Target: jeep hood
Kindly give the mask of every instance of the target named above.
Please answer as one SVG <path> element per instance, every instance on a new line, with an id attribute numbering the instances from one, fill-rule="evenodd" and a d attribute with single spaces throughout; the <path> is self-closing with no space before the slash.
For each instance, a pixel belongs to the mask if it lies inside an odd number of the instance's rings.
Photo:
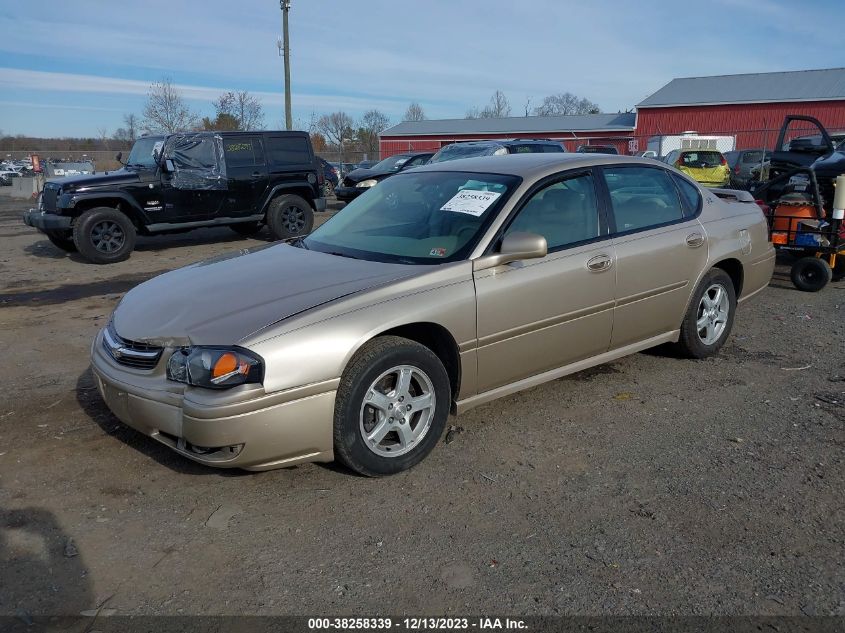
<path id="1" fill-rule="evenodd" d="M 281 243 L 250 250 L 240 251 L 163 274 L 137 286 L 126 294 L 113 315 L 114 328 L 119 335 L 128 340 L 166 346 L 197 345 L 231 345 L 268 326 L 308 309 L 369 288 L 422 273 L 430 267 L 393 264 L 358 260 L 306 250 Z"/>
<path id="2" fill-rule="evenodd" d="M 70 176 L 58 178 L 51 178 L 50 181 L 60 185 L 64 191 L 73 190 L 81 190 L 94 187 L 113 185 L 119 185 L 137 182 L 139 181 L 139 173 L 133 170 L 119 169 L 117 170 L 95 174 Z"/>

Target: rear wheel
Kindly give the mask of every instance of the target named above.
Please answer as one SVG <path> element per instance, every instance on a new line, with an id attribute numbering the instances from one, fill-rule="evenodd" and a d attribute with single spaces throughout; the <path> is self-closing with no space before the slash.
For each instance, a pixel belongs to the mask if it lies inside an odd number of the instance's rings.
<path id="1" fill-rule="evenodd" d="M 93 263 L 102 264 L 114 263 L 128 259 L 134 247 L 136 239 L 135 227 L 127 216 L 116 209 L 107 207 L 98 207 L 84 212 L 77 220 L 73 228 L 73 240 L 80 254 Z"/>
<path id="2" fill-rule="evenodd" d="M 791 280 L 797 289 L 807 292 L 817 292 L 823 289 L 831 280 L 833 276 L 833 272 L 828 262 L 822 259 L 814 257 L 803 257 L 795 262 L 791 269 Z"/>
<path id="3" fill-rule="evenodd" d="M 267 213 L 267 223 L 275 239 L 284 239 L 306 235 L 310 232 L 313 226 L 314 218 L 312 207 L 302 198 L 295 195 L 283 195 L 274 199 L 271 203 Z"/>
<path id="4" fill-rule="evenodd" d="M 350 468 L 365 476 L 382 476 L 397 473 L 412 467 L 424 459 L 436 445 L 445 427 L 451 399 L 449 378 L 443 365 L 431 350 L 411 340 L 393 336 L 384 336 L 369 342 L 357 353 L 344 372 L 337 393 L 334 427 L 334 446 L 337 457 Z"/>
<path id="5" fill-rule="evenodd" d="M 46 232 L 46 236 L 53 245 L 62 250 L 68 252 L 76 252 L 77 250 L 76 246 L 73 240 L 72 231 L 51 230 Z"/>
<path id="6" fill-rule="evenodd" d="M 678 345 L 683 354 L 689 357 L 701 359 L 717 354 L 726 341 L 732 328 L 736 304 L 736 295 L 732 280 L 722 269 L 713 268 L 706 274 L 696 289 L 682 323 Z"/>
<path id="7" fill-rule="evenodd" d="M 243 222 L 230 225 L 229 226 L 233 231 L 242 236 L 247 237 L 253 236 L 261 230 L 263 225 L 259 222 Z"/>

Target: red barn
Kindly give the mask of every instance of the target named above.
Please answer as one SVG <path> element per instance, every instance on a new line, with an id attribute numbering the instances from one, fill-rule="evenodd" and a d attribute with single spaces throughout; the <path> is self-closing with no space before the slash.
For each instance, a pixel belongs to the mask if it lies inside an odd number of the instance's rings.
<path id="1" fill-rule="evenodd" d="M 634 131 L 635 113 L 620 113 L 539 117 L 535 116 L 520 117 L 405 121 L 380 133 L 380 145 L 381 159 L 405 151 L 437 151 L 443 146 L 458 141 L 493 139 L 534 138 L 561 140 L 568 151 L 575 151 L 579 145 L 614 145 L 620 153 L 628 153 L 628 145 Z"/>
<path id="2" fill-rule="evenodd" d="M 736 135 L 737 149 L 773 147 L 784 117 L 789 114 L 810 115 L 820 120 L 829 131 L 845 130 L 845 68 L 683 78 L 675 79 L 637 105 L 636 138 L 640 150 L 646 149 L 649 139 L 663 135 L 673 135 L 693 130 L 702 135 Z"/>

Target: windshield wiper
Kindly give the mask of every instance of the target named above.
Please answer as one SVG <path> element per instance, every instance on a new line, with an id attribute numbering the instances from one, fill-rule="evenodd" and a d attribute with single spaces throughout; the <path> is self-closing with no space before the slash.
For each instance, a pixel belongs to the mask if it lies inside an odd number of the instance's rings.
<path id="1" fill-rule="evenodd" d="M 360 259 L 356 257 L 348 254 L 337 252 L 330 251 L 328 252 L 324 251 L 326 255 L 327 254 L 336 256 L 349 258 L 354 259 Z"/>

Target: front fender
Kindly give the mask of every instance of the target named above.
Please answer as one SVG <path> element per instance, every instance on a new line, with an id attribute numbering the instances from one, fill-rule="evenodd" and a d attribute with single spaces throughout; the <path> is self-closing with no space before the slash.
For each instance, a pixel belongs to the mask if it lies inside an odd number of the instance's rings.
<path id="1" fill-rule="evenodd" d="M 75 212 L 81 203 L 92 201 L 102 201 L 104 206 L 113 206 L 115 200 L 119 200 L 123 204 L 127 205 L 133 214 L 145 224 L 148 219 L 146 214 L 139 204 L 130 196 L 124 192 L 116 191 L 110 191 L 108 192 L 71 192 L 63 193 L 58 197 L 57 205 L 59 209 L 71 211 L 71 215 L 80 215 Z"/>

